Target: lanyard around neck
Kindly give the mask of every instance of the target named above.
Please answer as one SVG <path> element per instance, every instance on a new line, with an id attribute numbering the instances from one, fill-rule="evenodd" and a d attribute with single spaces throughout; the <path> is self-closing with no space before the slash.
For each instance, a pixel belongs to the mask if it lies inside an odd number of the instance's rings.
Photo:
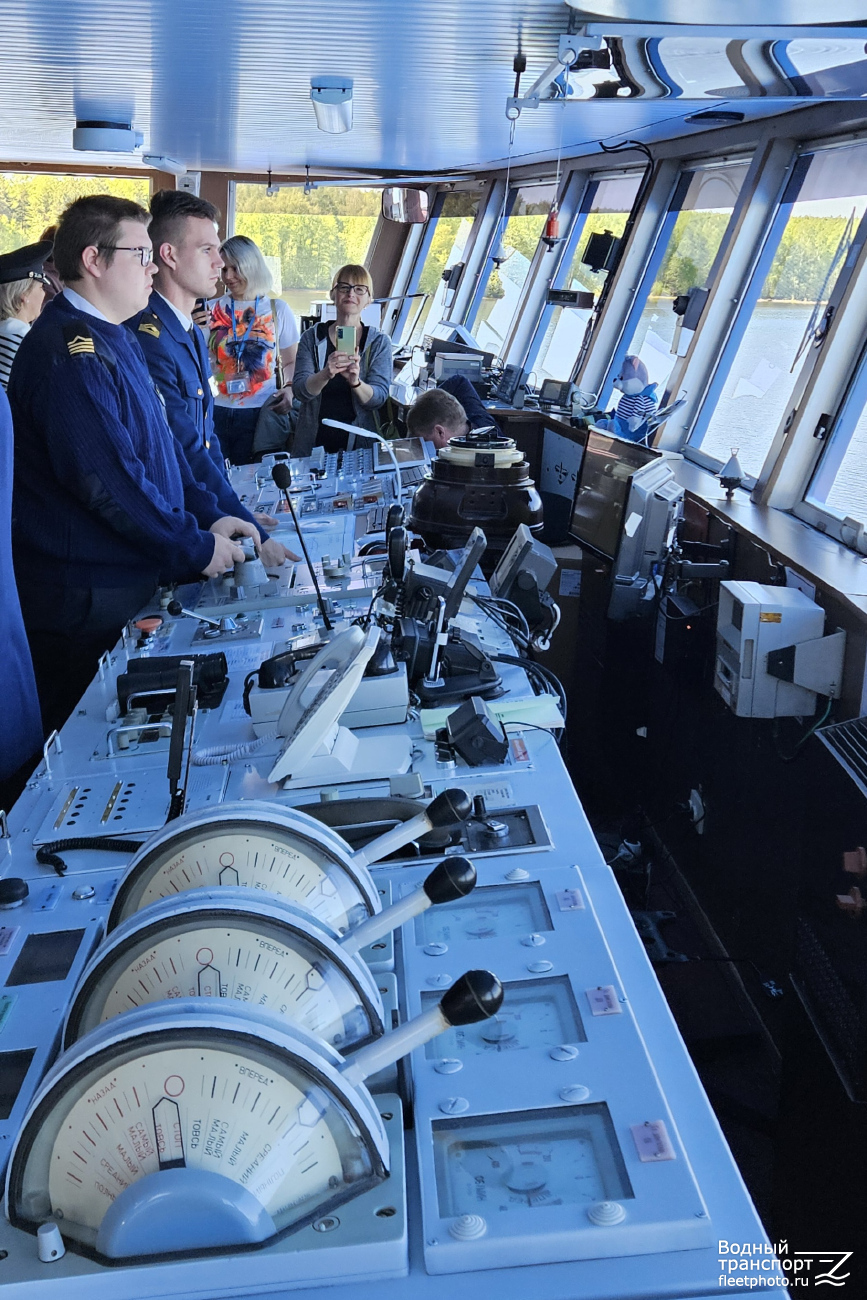
<path id="1" fill-rule="evenodd" d="M 248 324 L 246 331 L 239 341 L 236 327 L 235 306 L 235 300 L 230 297 L 232 331 L 233 339 L 237 345 L 237 355 L 239 359 L 243 356 L 244 350 L 255 324 L 258 314 L 258 310 L 259 296 L 256 296 L 254 304 L 254 312 Z"/>

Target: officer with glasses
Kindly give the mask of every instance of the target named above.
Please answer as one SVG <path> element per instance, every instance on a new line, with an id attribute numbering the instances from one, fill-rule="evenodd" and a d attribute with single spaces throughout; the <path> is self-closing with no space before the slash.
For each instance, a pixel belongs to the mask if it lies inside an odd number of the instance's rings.
<path id="1" fill-rule="evenodd" d="M 122 323 L 147 305 L 154 273 L 147 213 L 134 202 L 96 194 L 77 200 L 64 211 L 55 236 L 54 260 L 65 289 L 47 305 L 22 342 L 12 367 L 8 392 L 15 432 L 13 547 L 16 576 L 46 734 L 61 725 L 93 676 L 100 655 L 115 642 L 124 624 L 151 599 L 158 582 L 219 575 L 244 557 L 234 536 L 260 536 L 254 523 L 225 515 L 212 494 L 196 481 L 168 426 L 162 401 L 152 382 L 139 345 Z"/>
<path id="2" fill-rule="evenodd" d="M 368 270 L 361 265 L 349 264 L 340 268 L 333 277 L 331 296 L 336 308 L 336 320 L 315 325 L 303 333 L 299 341 L 294 376 L 294 390 L 297 418 L 292 450 L 294 456 L 308 456 L 315 445 L 323 445 L 329 453 L 345 449 L 348 434 L 321 424 L 324 419 L 337 420 L 374 431 L 378 431 L 378 412 L 388 398 L 393 369 L 391 338 L 373 325 L 362 323 L 362 313 L 372 300 L 372 282 Z M 337 329 L 341 325 L 355 330 L 355 349 L 338 347 Z"/>

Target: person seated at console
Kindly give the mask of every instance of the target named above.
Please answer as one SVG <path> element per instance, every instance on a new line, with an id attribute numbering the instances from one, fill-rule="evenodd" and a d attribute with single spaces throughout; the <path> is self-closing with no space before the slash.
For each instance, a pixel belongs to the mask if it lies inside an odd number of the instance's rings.
<path id="1" fill-rule="evenodd" d="M 406 419 L 408 435 L 432 442 L 438 450 L 446 446 L 453 437 L 465 435 L 475 428 L 492 428 L 499 433 L 498 426 L 482 403 L 472 386 L 463 376 L 452 376 L 440 387 L 425 391 L 408 410 Z M 462 387 L 455 381 L 459 381 L 469 389 L 469 394 L 465 394 Z M 456 386 L 461 394 L 461 400 L 453 393 Z M 467 397 L 467 406 L 463 401 L 463 396 Z"/>
<path id="2" fill-rule="evenodd" d="M 323 420 L 331 419 L 377 431 L 377 412 L 387 400 L 392 377 L 392 346 L 390 337 L 374 326 L 362 324 L 361 313 L 372 299 L 373 287 L 369 272 L 361 265 L 347 264 L 335 273 L 330 294 L 336 308 L 336 320 L 329 322 L 320 322 L 304 332 L 299 342 L 294 377 L 294 390 L 296 401 L 296 426 L 291 448 L 293 456 L 308 456 L 315 445 L 321 445 L 330 453 L 346 449 L 348 436 L 346 432 L 323 425 Z M 340 327 L 355 330 L 354 348 L 344 335 L 339 348 L 337 331 Z"/>

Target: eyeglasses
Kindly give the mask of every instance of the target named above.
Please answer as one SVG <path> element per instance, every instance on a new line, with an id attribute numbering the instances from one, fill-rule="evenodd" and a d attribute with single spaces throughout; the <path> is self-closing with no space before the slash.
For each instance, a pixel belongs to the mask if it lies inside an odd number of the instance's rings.
<path id="1" fill-rule="evenodd" d="M 153 253 L 152 248 L 141 246 L 136 247 L 122 246 L 100 245 L 101 251 L 129 251 L 138 255 L 142 267 L 148 266 L 153 259 Z"/>
<path id="2" fill-rule="evenodd" d="M 352 294 L 362 296 L 369 293 L 369 288 L 365 285 L 358 285 L 342 282 L 338 282 L 332 287 L 339 293 L 345 296 Z"/>

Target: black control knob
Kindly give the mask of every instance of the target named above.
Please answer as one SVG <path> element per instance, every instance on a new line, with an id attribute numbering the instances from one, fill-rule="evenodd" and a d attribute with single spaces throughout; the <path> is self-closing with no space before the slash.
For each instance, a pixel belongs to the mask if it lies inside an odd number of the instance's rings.
<path id="1" fill-rule="evenodd" d="M 426 810 L 426 815 L 432 826 L 439 827 L 451 826 L 466 821 L 472 813 L 472 802 L 469 795 L 463 789 L 453 788 L 444 791 L 429 804 Z"/>
<path id="2" fill-rule="evenodd" d="M 497 1013 L 502 1005 L 504 994 L 503 986 L 497 977 L 489 971 L 476 970 L 467 972 L 456 981 L 440 1000 L 440 1009 L 451 1026 L 465 1025 L 488 1019 Z"/>
<path id="3" fill-rule="evenodd" d="M 167 612 L 174 617 L 180 616 L 183 612 L 183 607 L 180 601 L 176 600 L 171 600 L 167 606 Z"/>
<path id="4" fill-rule="evenodd" d="M 0 880 L 0 909 L 7 910 L 22 906 L 29 895 L 29 888 L 24 878 L 12 877 Z"/>
<path id="5" fill-rule="evenodd" d="M 468 895 L 476 885 L 477 875 L 474 865 L 465 857 L 457 856 L 442 861 L 433 869 L 423 883 L 422 888 L 432 904 L 452 902 Z"/>
<path id="6" fill-rule="evenodd" d="M 473 799 L 473 816 L 481 820 L 485 818 L 487 814 L 486 803 L 483 795 L 476 795 Z"/>

